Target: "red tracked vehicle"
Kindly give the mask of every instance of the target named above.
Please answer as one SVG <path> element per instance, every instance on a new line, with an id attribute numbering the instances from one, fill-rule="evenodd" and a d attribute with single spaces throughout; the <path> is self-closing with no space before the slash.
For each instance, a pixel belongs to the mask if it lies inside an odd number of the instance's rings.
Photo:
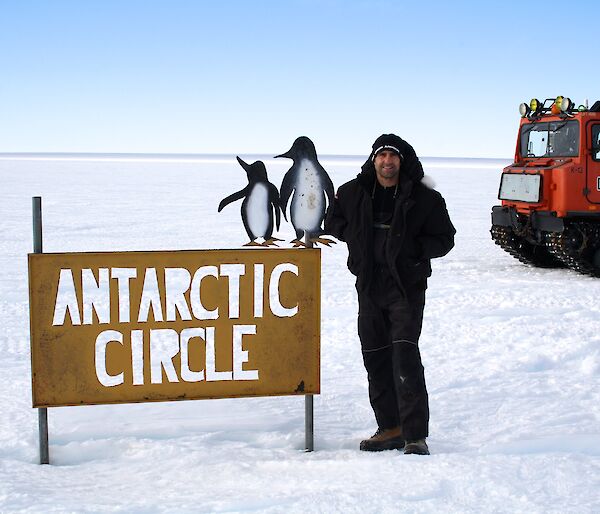
<path id="1" fill-rule="evenodd" d="M 522 262 L 541 267 L 568 267 L 585 274 L 600 277 L 600 101 L 596 101 L 590 109 L 582 105 L 576 108 L 569 98 L 559 96 L 555 99 L 546 99 L 543 103 L 536 99 L 520 106 L 521 118 L 514 163 L 503 169 L 498 197 L 503 203 L 492 208 L 492 222 L 491 235 L 496 244 Z"/>

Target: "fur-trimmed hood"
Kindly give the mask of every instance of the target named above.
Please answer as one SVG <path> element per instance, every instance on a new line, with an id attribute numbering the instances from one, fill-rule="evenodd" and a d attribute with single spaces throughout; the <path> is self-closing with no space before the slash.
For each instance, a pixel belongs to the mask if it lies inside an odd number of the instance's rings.
<path id="1" fill-rule="evenodd" d="M 435 185 L 431 177 L 425 176 L 422 165 L 411 145 L 402 139 L 396 136 L 398 145 L 401 152 L 400 182 L 404 188 L 411 189 L 413 185 L 420 182 L 432 190 Z M 370 190 L 373 186 L 376 177 L 373 157 L 374 149 L 361 167 L 361 171 L 356 179 L 366 188 Z"/>

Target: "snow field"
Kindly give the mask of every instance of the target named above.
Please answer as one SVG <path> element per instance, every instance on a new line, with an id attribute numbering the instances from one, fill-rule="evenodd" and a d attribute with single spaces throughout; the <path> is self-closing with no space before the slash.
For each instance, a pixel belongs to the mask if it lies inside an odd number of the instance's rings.
<path id="1" fill-rule="evenodd" d="M 431 407 L 430 457 L 404 456 L 397 452 L 366 454 L 358 451 L 358 442 L 375 430 L 356 330 L 357 307 L 353 279 L 345 267 L 347 253 L 343 243 L 322 250 L 322 289 L 321 394 L 315 397 L 315 453 L 304 454 L 304 400 L 300 397 L 260 398 L 57 408 L 49 409 L 51 466 L 38 466 L 37 413 L 31 406 L 27 272 L 26 254 L 31 251 L 31 196 L 43 196 L 44 252 L 237 248 L 247 240 L 239 214 L 240 201 L 217 214 L 218 201 L 247 184 L 244 170 L 233 159 L 161 161 L 0 159 L 0 177 L 3 185 L 0 242 L 0 366 L 0 512 L 463 512 L 592 513 L 600 510 L 600 281 L 568 271 L 527 268 L 494 245 L 489 235 L 490 209 L 496 202 L 499 174 L 505 161 L 423 159 L 426 170 L 444 196 L 457 231 L 456 247 L 447 257 L 434 261 L 420 346 L 425 367 Z M 361 160 L 348 158 L 321 159 L 336 187 L 355 175 Z M 279 186 L 289 163 L 265 158 L 270 181 Z M 294 236 L 292 226 L 285 222 L 277 236 L 290 241 Z M 250 164 L 256 157 L 240 155 Z"/>

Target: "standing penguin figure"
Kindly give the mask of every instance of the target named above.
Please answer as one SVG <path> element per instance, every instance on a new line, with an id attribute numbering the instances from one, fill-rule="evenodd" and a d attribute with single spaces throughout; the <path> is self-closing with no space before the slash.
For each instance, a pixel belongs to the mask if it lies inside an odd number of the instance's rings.
<path id="1" fill-rule="evenodd" d="M 281 206 L 285 219 L 287 220 L 286 212 L 288 200 L 294 192 L 290 207 L 291 221 L 296 233 L 296 239 L 292 241 L 296 247 L 305 245 L 301 240 L 304 234 L 311 241 L 329 245 L 336 242 L 320 237 L 324 232 L 321 226 L 326 214 L 331 211 L 334 199 L 334 189 L 333 184 L 328 174 L 318 161 L 314 144 L 308 137 L 302 136 L 296 139 L 289 151 L 276 157 L 285 157 L 293 160 L 293 165 L 285 175 L 281 186 L 280 197 Z"/>
<path id="2" fill-rule="evenodd" d="M 274 243 L 281 240 L 272 237 L 273 227 L 273 210 L 275 214 L 276 229 L 279 230 L 280 220 L 280 211 L 279 194 L 277 188 L 268 181 L 266 168 L 262 161 L 256 161 L 250 165 L 237 156 L 237 160 L 247 173 L 248 185 L 243 189 L 223 199 L 218 206 L 218 213 L 229 204 L 242 198 L 241 213 L 243 224 L 251 241 L 244 246 L 267 246 L 271 245 L 278 246 Z M 257 243 L 256 238 L 264 238 L 264 243 Z"/>

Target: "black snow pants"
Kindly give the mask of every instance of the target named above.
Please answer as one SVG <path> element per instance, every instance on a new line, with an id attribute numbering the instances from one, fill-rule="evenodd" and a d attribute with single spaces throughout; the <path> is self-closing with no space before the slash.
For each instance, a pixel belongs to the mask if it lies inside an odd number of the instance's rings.
<path id="1" fill-rule="evenodd" d="M 400 426 L 405 440 L 414 440 L 427 437 L 429 417 L 428 397 L 418 344 L 421 331 L 425 297 L 425 289 L 419 287 L 409 291 L 404 295 L 387 269 L 377 267 L 370 288 L 358 294 L 359 305 L 358 330 L 361 342 L 364 364 L 368 374 L 370 402 L 379 428 L 384 429 Z"/>

